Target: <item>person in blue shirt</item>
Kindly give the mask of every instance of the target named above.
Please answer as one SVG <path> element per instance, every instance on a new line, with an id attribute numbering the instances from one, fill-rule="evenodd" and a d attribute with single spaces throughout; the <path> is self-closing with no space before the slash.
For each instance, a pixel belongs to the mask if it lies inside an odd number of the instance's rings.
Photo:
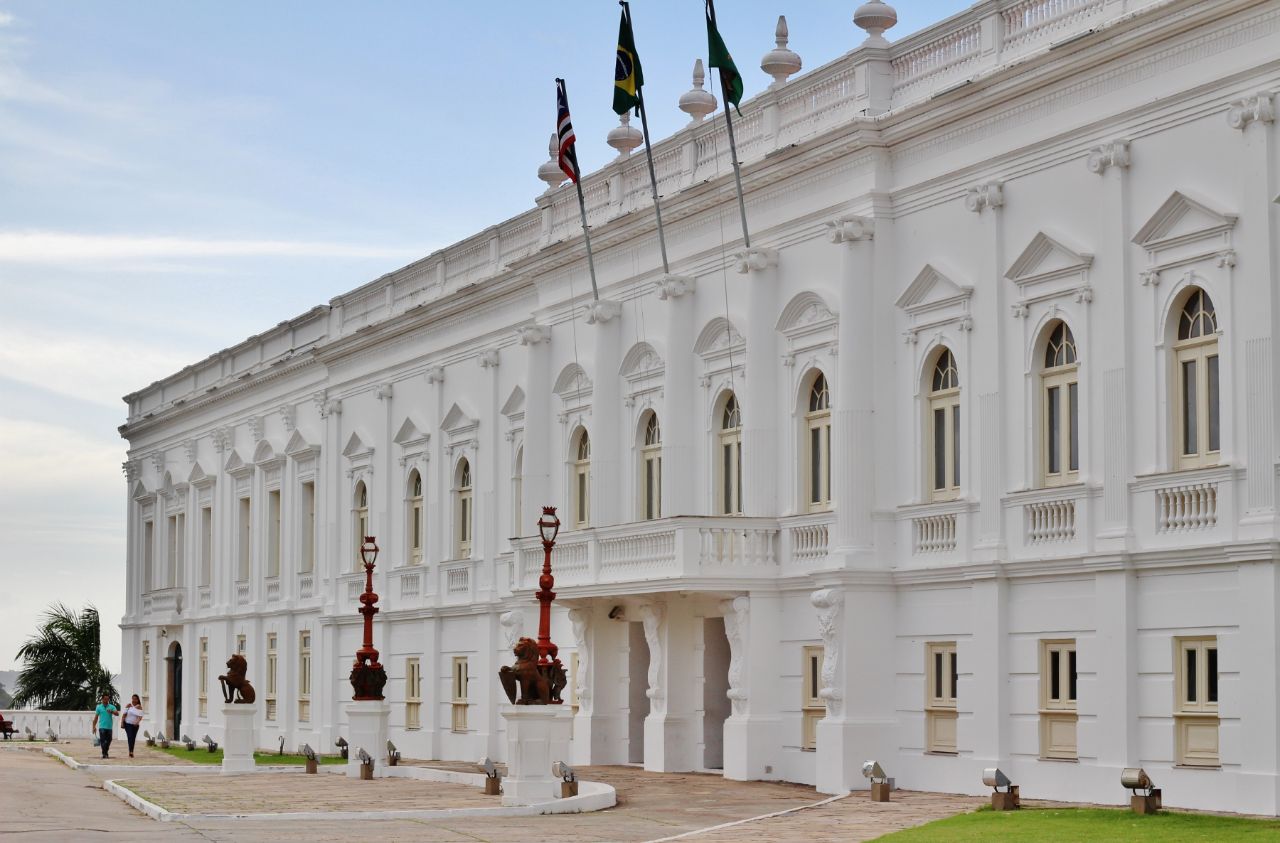
<path id="1" fill-rule="evenodd" d="M 112 739 L 113 729 L 113 718 L 118 716 L 118 708 L 111 703 L 111 695 L 103 692 L 100 703 L 96 707 L 94 717 L 91 721 L 91 729 L 95 720 L 97 727 L 103 760 L 109 758 L 109 747 Z"/>

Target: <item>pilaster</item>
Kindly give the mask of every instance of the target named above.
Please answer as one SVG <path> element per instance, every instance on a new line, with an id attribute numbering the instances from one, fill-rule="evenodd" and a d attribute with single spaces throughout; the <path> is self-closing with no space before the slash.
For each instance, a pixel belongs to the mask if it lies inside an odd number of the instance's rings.
<path id="1" fill-rule="evenodd" d="M 774 767 L 782 752 L 782 734 L 780 712 L 783 706 L 777 683 L 766 679 L 778 670 L 780 649 L 782 606 L 777 594 L 755 592 L 722 602 L 726 634 L 730 643 L 729 694 L 732 707 L 730 717 L 724 722 L 724 775 L 726 779 L 741 780 L 777 779 L 778 774 L 766 768 Z"/>
<path id="2" fill-rule="evenodd" d="M 551 409 L 551 383 L 550 360 L 551 331 L 548 326 L 529 324 L 519 329 L 520 343 L 525 348 L 526 362 L 526 387 L 525 444 L 523 460 L 522 503 L 524 512 L 517 514 L 521 534 L 532 533 L 533 526 L 541 512 L 540 507 L 550 501 Z"/>
<path id="3" fill-rule="evenodd" d="M 593 381 L 591 437 L 591 465 L 590 522 L 593 527 L 609 526 L 620 521 L 623 486 L 617 480 L 622 477 L 622 453 L 631 451 L 624 444 L 621 434 L 621 379 L 619 371 L 621 364 L 621 304 L 615 301 L 601 300 L 590 306 L 586 321 L 595 327 L 595 368 Z"/>
<path id="4" fill-rule="evenodd" d="M 668 603 L 653 602 L 640 605 L 638 610 L 649 652 L 648 686 L 647 691 L 651 709 L 644 723 L 644 769 L 656 772 L 680 772 L 695 769 L 693 721 L 699 703 L 694 698 L 694 684 L 686 679 L 695 674 L 694 649 L 688 645 L 694 634 L 685 606 L 678 606 L 675 612 Z"/>
<path id="5" fill-rule="evenodd" d="M 698 406 L 694 374 L 696 370 L 693 348 L 696 339 L 695 278 L 665 274 L 657 283 L 658 298 L 667 302 L 666 363 L 663 386 L 665 399 L 664 412 L 661 417 L 663 466 L 661 498 L 663 516 L 696 514 L 698 510 L 695 491 L 697 487 L 697 443 L 701 419 L 688 408 Z"/>
<path id="6" fill-rule="evenodd" d="M 771 249 L 753 248 L 735 255 L 738 273 L 747 275 L 748 311 L 745 342 L 746 396 L 743 405 L 743 502 L 745 514 L 751 516 L 775 516 L 778 512 L 776 460 L 780 419 L 789 414 L 778 402 L 778 362 L 775 323 L 777 317 L 778 253 Z"/>

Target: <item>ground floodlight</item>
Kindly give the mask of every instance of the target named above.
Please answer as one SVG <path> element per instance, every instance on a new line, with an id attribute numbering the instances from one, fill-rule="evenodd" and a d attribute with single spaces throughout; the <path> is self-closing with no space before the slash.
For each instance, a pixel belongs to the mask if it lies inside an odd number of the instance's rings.
<path id="1" fill-rule="evenodd" d="M 388 761 L 390 766 L 397 766 L 401 758 L 401 754 L 392 741 L 388 740 L 386 745 L 388 756 Z"/>
<path id="2" fill-rule="evenodd" d="M 561 761 L 555 761 L 552 766 L 552 774 L 560 778 L 564 781 L 569 782 L 576 781 L 576 773 L 572 767 Z"/>
<path id="3" fill-rule="evenodd" d="M 216 751 L 218 744 L 207 734 L 200 739 L 206 744 L 207 749 L 211 753 Z"/>
<path id="4" fill-rule="evenodd" d="M 347 741 L 343 737 L 339 737 L 335 742 L 335 746 L 340 750 L 341 756 L 344 760 L 349 760 L 349 746 Z"/>
<path id="5" fill-rule="evenodd" d="M 1121 774 L 1121 784 L 1131 790 L 1131 811 L 1140 814 L 1154 814 L 1162 808 L 1162 800 L 1161 789 L 1155 788 L 1152 781 L 1143 768 L 1124 768 Z"/>
<path id="6" fill-rule="evenodd" d="M 498 768 L 490 757 L 484 756 L 478 763 L 479 768 L 486 774 L 484 790 L 484 795 L 499 795 L 501 791 L 500 786 L 500 780 Z"/>
<path id="7" fill-rule="evenodd" d="M 873 782 L 878 781 L 883 781 L 887 779 L 885 772 L 878 762 L 873 760 L 867 760 L 862 767 L 862 774 Z"/>
<path id="8" fill-rule="evenodd" d="M 181 738 L 182 743 L 184 744 L 187 750 L 192 752 L 195 751 L 196 746 L 196 742 L 189 737 L 189 735 L 183 734 Z"/>
<path id="9" fill-rule="evenodd" d="M 490 757 L 486 756 L 478 761 L 478 765 L 486 775 L 491 778 L 496 777 L 498 774 L 497 768 L 493 761 Z"/>
<path id="10" fill-rule="evenodd" d="M 1013 784 L 1005 773 L 998 768 L 984 768 L 982 780 L 984 784 L 998 791 L 1002 788 L 1007 788 Z"/>
<path id="11" fill-rule="evenodd" d="M 148 730 L 144 730 L 143 735 L 144 739 L 147 740 L 152 740 L 152 737 Z"/>
<path id="12" fill-rule="evenodd" d="M 868 760 L 861 766 L 862 773 L 870 782 L 870 797 L 872 801 L 881 802 L 890 802 L 890 793 L 893 784 L 879 763 L 874 760 Z"/>
<path id="13" fill-rule="evenodd" d="M 305 742 L 301 749 L 301 754 L 308 760 L 316 760 L 316 752 Z"/>

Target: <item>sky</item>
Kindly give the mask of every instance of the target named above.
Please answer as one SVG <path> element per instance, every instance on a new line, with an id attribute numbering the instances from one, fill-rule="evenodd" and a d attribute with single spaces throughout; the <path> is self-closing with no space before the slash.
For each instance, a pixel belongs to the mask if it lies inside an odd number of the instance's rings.
<path id="1" fill-rule="evenodd" d="M 97 606 L 103 618 L 103 662 L 115 672 L 120 666 L 119 622 L 124 610 L 125 485 L 122 396 L 388 271 L 532 207 L 543 186 L 536 178 L 555 121 L 553 79 L 566 77 L 582 169 L 588 173 L 614 157 L 603 138 L 618 122 L 610 107 L 619 8 L 612 0 L 340 3 L 328 0 L 198 3 L 73 0 L 0 0 L 0 671 L 17 667 L 16 653 L 50 602 Z M 773 44 L 777 15 L 786 14 L 793 48 L 811 70 L 855 48 L 866 36 L 850 22 L 858 3 L 833 0 L 722 0 L 716 9 L 721 31 L 744 75 L 748 99 L 770 81 L 757 64 Z M 688 122 L 676 105 L 706 44 L 701 0 L 634 0 L 632 8 L 653 138 L 663 138 Z M 967 7 L 956 0 L 900 2 L 895 40 Z"/>

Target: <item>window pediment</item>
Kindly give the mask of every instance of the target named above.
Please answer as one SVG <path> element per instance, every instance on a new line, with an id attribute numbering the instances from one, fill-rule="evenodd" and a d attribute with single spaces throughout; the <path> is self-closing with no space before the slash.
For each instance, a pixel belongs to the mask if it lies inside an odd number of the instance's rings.
<path id="1" fill-rule="evenodd" d="M 430 434 L 422 432 L 410 416 L 406 418 L 393 438 L 393 441 L 407 451 L 420 451 L 430 442 Z"/>
<path id="2" fill-rule="evenodd" d="M 238 479 L 249 476 L 252 472 L 254 468 L 253 464 L 245 462 L 236 449 L 232 449 L 224 465 L 224 470 L 229 474 Z"/>
<path id="3" fill-rule="evenodd" d="M 198 489 L 206 488 L 214 484 L 216 480 L 216 476 L 207 474 L 198 460 L 193 463 L 192 468 L 186 482 Z"/>
<path id="4" fill-rule="evenodd" d="M 513 423 L 522 421 L 524 417 L 526 398 L 523 389 L 517 385 L 499 411 Z"/>
<path id="5" fill-rule="evenodd" d="M 972 285 L 958 283 L 931 263 L 926 265 L 896 301 L 895 305 L 907 313 L 909 322 L 908 339 L 914 339 L 922 330 L 958 321 L 967 329 L 970 323 L 970 301 L 973 290 Z"/>
<path id="6" fill-rule="evenodd" d="M 790 353 L 834 343 L 838 319 L 835 311 L 817 292 L 805 291 L 794 297 L 783 310 L 775 327 L 788 341 Z"/>
<path id="7" fill-rule="evenodd" d="M 1028 305 L 1062 296 L 1073 296 L 1077 301 L 1086 302 L 1093 300 L 1088 274 L 1093 261 L 1093 255 L 1067 246 L 1058 240 L 1040 231 L 1004 275 L 1019 287 L 1020 300 L 1012 306 L 1014 316 L 1026 316 Z"/>
<path id="8" fill-rule="evenodd" d="M 553 387 L 553 391 L 563 399 L 567 400 L 578 395 L 589 396 L 593 388 L 593 384 L 583 368 L 575 363 L 570 363 L 562 370 Z"/>
<path id="9" fill-rule="evenodd" d="M 1232 231 L 1238 219 L 1236 215 L 1223 213 L 1176 190 L 1156 211 L 1133 238 L 1133 242 L 1147 250 L 1154 270 L 1163 268 L 1230 247 Z"/>
<path id="10" fill-rule="evenodd" d="M 300 431 L 295 429 L 285 447 L 285 455 L 299 461 L 316 457 L 319 453 L 321 447 L 309 443 Z"/>

